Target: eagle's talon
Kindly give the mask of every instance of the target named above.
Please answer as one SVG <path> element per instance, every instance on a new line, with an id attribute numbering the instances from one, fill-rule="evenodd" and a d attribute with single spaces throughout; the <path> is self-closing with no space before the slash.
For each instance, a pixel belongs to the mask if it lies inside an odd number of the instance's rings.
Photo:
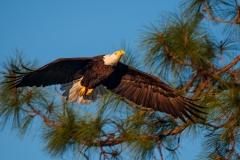
<path id="1" fill-rule="evenodd" d="M 81 89 L 79 94 L 81 95 L 79 96 L 84 96 L 86 92 L 86 87 L 84 86 L 83 85 L 82 89 Z"/>
<path id="2" fill-rule="evenodd" d="M 93 91 L 93 87 L 92 89 L 88 89 L 86 95 L 86 96 L 90 95 Z"/>

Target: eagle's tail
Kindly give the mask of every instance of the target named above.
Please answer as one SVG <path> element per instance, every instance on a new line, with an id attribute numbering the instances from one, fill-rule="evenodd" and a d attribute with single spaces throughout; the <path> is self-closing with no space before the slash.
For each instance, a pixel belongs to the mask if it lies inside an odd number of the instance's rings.
<path id="1" fill-rule="evenodd" d="M 67 97 L 67 98 L 70 102 L 74 102 L 78 101 L 79 104 L 88 104 L 92 102 L 96 101 L 96 99 L 101 97 L 105 94 L 107 93 L 107 92 L 104 86 L 102 85 L 97 86 L 90 95 L 86 96 L 80 96 L 80 91 L 83 86 L 81 86 L 81 81 L 83 77 L 82 78 L 75 80 L 72 82 L 64 84 L 62 84 L 60 89 L 63 91 L 64 91 L 63 96 Z"/>

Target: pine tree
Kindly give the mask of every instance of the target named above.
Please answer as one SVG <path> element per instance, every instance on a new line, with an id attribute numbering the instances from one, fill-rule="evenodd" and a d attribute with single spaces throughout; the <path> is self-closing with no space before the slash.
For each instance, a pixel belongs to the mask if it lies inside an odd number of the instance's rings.
<path id="1" fill-rule="evenodd" d="M 133 51 L 142 53 L 141 60 L 129 47 L 125 47 L 127 57 L 123 57 L 122 61 L 127 64 L 146 71 L 159 77 L 176 90 L 179 94 L 195 100 L 196 104 L 206 107 L 207 114 L 203 114 L 204 120 L 194 119 L 196 123 L 189 121 L 185 123 L 166 114 L 139 107 L 124 99 L 109 92 L 105 97 L 90 105 L 81 105 L 69 103 L 61 94 L 57 86 L 53 86 L 41 88 L 32 87 L 14 88 L 9 89 L 8 77 L 37 68 L 36 61 L 29 61 L 19 50 L 14 57 L 10 57 L 3 65 L 1 72 L 0 95 L 0 125 L 2 130 L 7 124 L 11 124 L 11 128 L 22 138 L 29 132 L 35 132 L 36 127 L 45 145 L 44 151 L 49 155 L 55 158 L 63 156 L 67 152 L 72 154 L 77 159 L 91 159 L 95 157 L 102 159 L 118 159 L 122 158 L 141 159 L 165 159 L 168 152 L 171 159 L 176 159 L 178 150 L 181 143 L 180 139 L 187 138 L 191 135 L 204 137 L 202 141 L 202 151 L 198 158 L 207 159 L 240 159 L 240 73 L 239 64 L 240 60 L 239 43 L 240 7 L 237 0 L 185 0 L 180 6 L 186 9 L 181 13 L 164 15 L 156 24 L 149 25 L 141 33 L 139 40 L 139 51 Z M 219 35 L 212 29 L 217 26 L 222 29 Z"/>

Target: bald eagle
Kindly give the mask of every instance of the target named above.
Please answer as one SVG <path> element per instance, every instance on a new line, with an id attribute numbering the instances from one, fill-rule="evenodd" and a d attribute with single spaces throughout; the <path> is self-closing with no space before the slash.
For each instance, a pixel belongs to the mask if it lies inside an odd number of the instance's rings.
<path id="1" fill-rule="evenodd" d="M 37 87 L 57 84 L 61 84 L 61 90 L 63 91 L 63 95 L 71 102 L 77 102 L 81 104 L 88 104 L 107 93 L 108 90 L 132 102 L 137 105 L 148 108 L 151 108 L 156 111 L 164 112 L 171 115 L 176 118 L 180 118 L 184 123 L 188 117 L 192 122 L 191 114 L 197 118 L 202 118 L 196 113 L 205 113 L 199 109 L 201 108 L 205 108 L 192 103 L 192 100 L 186 98 L 180 95 L 158 78 L 152 75 L 145 73 L 130 66 L 124 64 L 119 61 L 121 57 L 125 54 L 124 49 L 113 53 L 89 58 L 60 58 L 36 70 L 31 70 L 30 72 L 23 74 L 21 72 L 20 76 L 13 77 L 15 82 L 13 87 L 35 86 Z"/>

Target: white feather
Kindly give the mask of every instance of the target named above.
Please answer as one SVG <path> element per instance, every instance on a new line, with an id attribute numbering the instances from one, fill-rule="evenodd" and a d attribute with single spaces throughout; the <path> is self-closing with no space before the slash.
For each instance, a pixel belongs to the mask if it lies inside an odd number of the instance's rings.
<path id="1" fill-rule="evenodd" d="M 77 101 L 78 104 L 88 104 L 92 102 L 96 101 L 97 98 L 100 98 L 107 93 L 107 92 L 104 86 L 102 85 L 100 85 L 93 89 L 93 92 L 88 96 L 80 96 L 80 90 L 81 90 L 83 86 L 81 85 L 81 81 L 83 78 L 82 76 L 82 78 L 75 80 L 72 82 L 64 84 L 62 84 L 60 89 L 63 91 L 64 91 L 62 95 L 66 97 L 72 103 Z"/>
<path id="2" fill-rule="evenodd" d="M 121 57 L 120 57 L 116 55 L 115 54 L 115 53 L 111 54 L 108 54 L 104 56 L 103 57 L 104 64 L 107 65 L 115 66 L 118 62 Z"/>

